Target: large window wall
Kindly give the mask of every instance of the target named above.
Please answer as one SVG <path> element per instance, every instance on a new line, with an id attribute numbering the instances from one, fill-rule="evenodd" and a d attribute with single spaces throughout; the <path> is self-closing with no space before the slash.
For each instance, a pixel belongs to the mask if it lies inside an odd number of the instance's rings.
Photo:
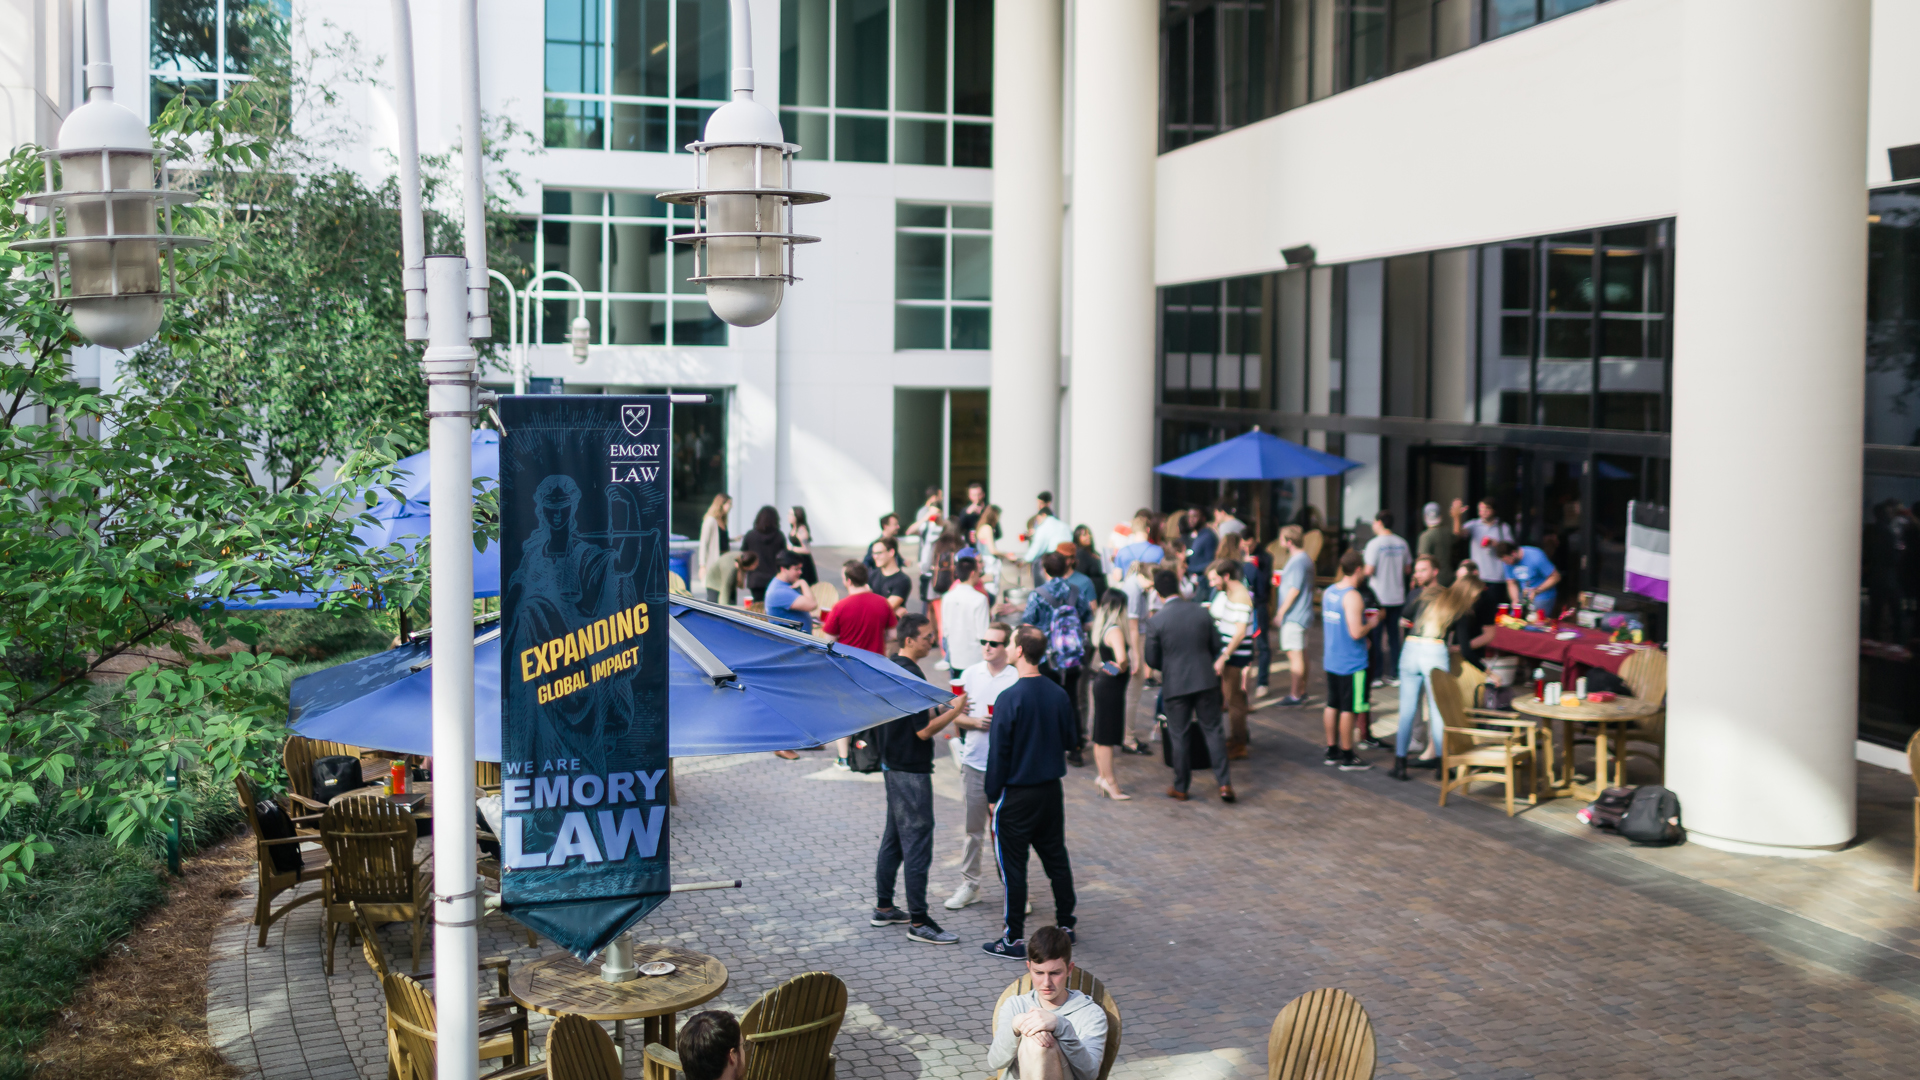
<path id="1" fill-rule="evenodd" d="M 990 347 L 991 303 L 991 208 L 982 206 L 905 203 L 897 204 L 895 349 L 953 349 L 984 350 Z"/>
<path id="2" fill-rule="evenodd" d="M 183 93 L 203 105 L 227 97 L 238 84 L 252 80 L 256 66 L 270 55 L 284 55 L 290 12 L 290 0 L 152 0 L 150 30 L 150 87 L 152 116 L 158 116 L 168 101 Z"/>
<path id="3" fill-rule="evenodd" d="M 687 143 L 698 141 L 708 115 L 727 100 L 730 65 L 728 0 L 545 0 L 545 99 L 544 142 L 547 147 L 682 153 Z"/>
<path id="4" fill-rule="evenodd" d="M 681 219 L 671 223 L 668 205 L 657 201 L 650 192 L 548 190 L 543 193 L 543 213 L 538 219 L 521 221 L 516 232 L 516 252 L 529 266 L 562 271 L 576 278 L 586 291 L 578 294 L 558 278 L 548 279 L 538 323 L 537 341 L 564 344 L 583 295 L 594 343 L 604 345 L 725 346 L 727 326 L 710 311 L 701 286 L 686 280 L 694 272 L 689 246 L 666 242 L 669 231 L 689 231 L 688 207 L 670 207 Z"/>
<path id="5" fill-rule="evenodd" d="M 789 140 L 803 146 L 802 157 L 843 161 L 977 167 L 991 166 L 993 0 L 783 0 L 781 30 L 781 120 Z"/>
<path id="6" fill-rule="evenodd" d="M 1162 0 L 1162 151 L 1171 150 L 1327 97 L 1594 4 L 1600 0 Z"/>
<path id="7" fill-rule="evenodd" d="M 1920 726 L 1920 185 L 1871 193 L 1868 220 L 1869 253 L 1866 333 L 1865 468 L 1862 514 L 1862 577 L 1860 599 L 1860 733 L 1864 739 L 1899 748 Z"/>

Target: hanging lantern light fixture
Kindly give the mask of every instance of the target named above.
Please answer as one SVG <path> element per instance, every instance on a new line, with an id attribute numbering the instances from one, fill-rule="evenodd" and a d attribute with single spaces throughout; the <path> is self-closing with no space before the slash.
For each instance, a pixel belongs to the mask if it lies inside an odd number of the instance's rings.
<path id="1" fill-rule="evenodd" d="M 173 235 L 171 207 L 197 198 L 196 194 L 166 189 L 164 167 L 159 188 L 155 186 L 154 149 L 146 127 L 133 112 L 113 100 L 113 70 L 109 59 L 104 2 L 89 0 L 86 11 L 88 101 L 65 119 L 57 139 L 58 148 L 42 153 L 47 190 L 20 201 L 49 208 L 47 238 L 12 243 L 15 250 L 52 252 L 56 298 L 70 308 L 78 331 L 93 344 L 128 350 L 152 337 L 161 323 L 164 299 L 175 295 L 172 250 L 209 243 L 208 239 Z"/>
<path id="2" fill-rule="evenodd" d="M 696 189 L 661 193 L 659 201 L 692 206 L 694 232 L 669 235 L 671 241 L 692 246 L 695 273 L 687 279 L 705 285 L 709 305 L 720 318 L 734 326 L 759 326 L 780 309 L 786 283 L 795 282 L 793 252 L 795 245 L 818 242 L 819 238 L 793 232 L 792 207 L 826 201 L 829 195 L 792 189 L 793 157 L 802 147 L 787 142 L 775 114 L 755 101 L 748 0 L 731 0 L 731 23 L 733 100 L 715 111 L 708 121 L 701 140 L 686 147 L 696 155 Z"/>

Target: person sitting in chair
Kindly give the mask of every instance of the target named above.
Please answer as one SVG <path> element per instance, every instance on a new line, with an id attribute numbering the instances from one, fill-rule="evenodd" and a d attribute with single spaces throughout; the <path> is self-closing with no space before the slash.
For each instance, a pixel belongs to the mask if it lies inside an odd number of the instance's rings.
<path id="1" fill-rule="evenodd" d="M 682 1070 L 687 1080 L 737 1080 L 744 1067 L 744 1053 L 739 1023 L 732 1014 L 723 1010 L 708 1010 L 696 1014 L 686 1021 L 676 1042 Z"/>
<path id="2" fill-rule="evenodd" d="M 1026 965 L 1034 986 L 1031 992 L 1010 996 L 1000 1007 L 987 1064 L 990 1069 L 1009 1069 L 1008 1075 L 1019 1080 L 1097 1080 L 1104 1057 L 1108 1020 L 1100 1004 L 1082 992 L 1067 989 L 1073 966 L 1071 959 L 1072 942 L 1067 930 L 1047 925 L 1031 933 L 1026 941 Z"/>

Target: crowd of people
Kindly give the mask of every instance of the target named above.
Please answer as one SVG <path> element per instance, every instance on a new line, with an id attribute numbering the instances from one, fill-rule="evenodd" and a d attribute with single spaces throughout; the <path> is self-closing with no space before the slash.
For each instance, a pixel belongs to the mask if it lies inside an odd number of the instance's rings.
<path id="1" fill-rule="evenodd" d="M 1322 573 L 1301 517 L 1263 544 L 1227 503 L 1165 515 L 1144 508 L 1104 537 L 1060 519 L 1046 491 L 1019 532 L 1010 537 L 979 481 L 951 514 L 937 488 L 908 519 L 888 512 L 864 552 L 842 564 L 833 597 L 821 589 L 805 508 L 762 507 L 737 543 L 726 531 L 731 500 L 718 495 L 701 529 L 699 579 L 710 601 L 739 604 L 846 645 L 888 656 L 915 677 L 947 678 L 955 695 L 950 704 L 900 719 L 835 747 L 836 767 L 882 771 L 887 800 L 870 924 L 904 927 L 912 941 L 948 945 L 958 940 L 932 917 L 927 892 L 933 842 L 932 777 L 938 744 L 945 742 L 961 773 L 965 820 L 960 885 L 942 906 L 958 911 L 984 899 L 983 861 L 991 851 L 1002 886 L 1002 933 L 981 947 L 998 958 L 1033 959 L 1026 927 L 1029 854 L 1037 856 L 1054 895 L 1051 933 L 1074 939 L 1075 892 L 1065 837 L 1063 779 L 1092 759 L 1094 786 L 1104 798 L 1126 801 L 1114 764 L 1120 754 L 1150 754 L 1156 740 L 1171 771 L 1166 797 L 1189 802 L 1195 769 L 1210 769 L 1218 800 L 1233 804 L 1232 764 L 1253 753 L 1248 714 L 1269 692 L 1270 670 L 1285 670 L 1287 691 L 1271 705 L 1310 708 L 1307 654 L 1318 601 L 1325 765 L 1351 771 L 1374 768 L 1361 752 L 1391 750 L 1395 779 L 1439 765 L 1440 712 L 1428 703 L 1429 724 L 1418 722 L 1431 671 L 1457 653 L 1478 664 L 1502 602 L 1553 610 L 1560 576 L 1540 548 L 1519 546 L 1491 502 L 1424 507 L 1423 529 L 1409 544 L 1387 510 Z M 1371 696 L 1381 684 L 1400 687 L 1399 722 L 1391 743 L 1374 736 Z M 1151 716 L 1144 741 L 1133 717 Z M 779 752 L 795 760 L 809 747 Z"/>

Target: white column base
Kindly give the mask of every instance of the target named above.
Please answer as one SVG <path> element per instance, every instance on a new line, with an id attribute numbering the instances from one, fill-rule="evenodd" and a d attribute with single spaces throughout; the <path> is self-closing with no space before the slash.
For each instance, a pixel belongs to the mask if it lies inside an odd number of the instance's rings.
<path id="1" fill-rule="evenodd" d="M 1687 842 L 1737 854 L 1769 856 L 1788 858 L 1812 858 L 1826 856 L 1844 850 L 1851 845 L 1851 841 L 1825 847 L 1794 847 L 1762 844 L 1711 836 L 1688 828 L 1686 836 Z"/>

